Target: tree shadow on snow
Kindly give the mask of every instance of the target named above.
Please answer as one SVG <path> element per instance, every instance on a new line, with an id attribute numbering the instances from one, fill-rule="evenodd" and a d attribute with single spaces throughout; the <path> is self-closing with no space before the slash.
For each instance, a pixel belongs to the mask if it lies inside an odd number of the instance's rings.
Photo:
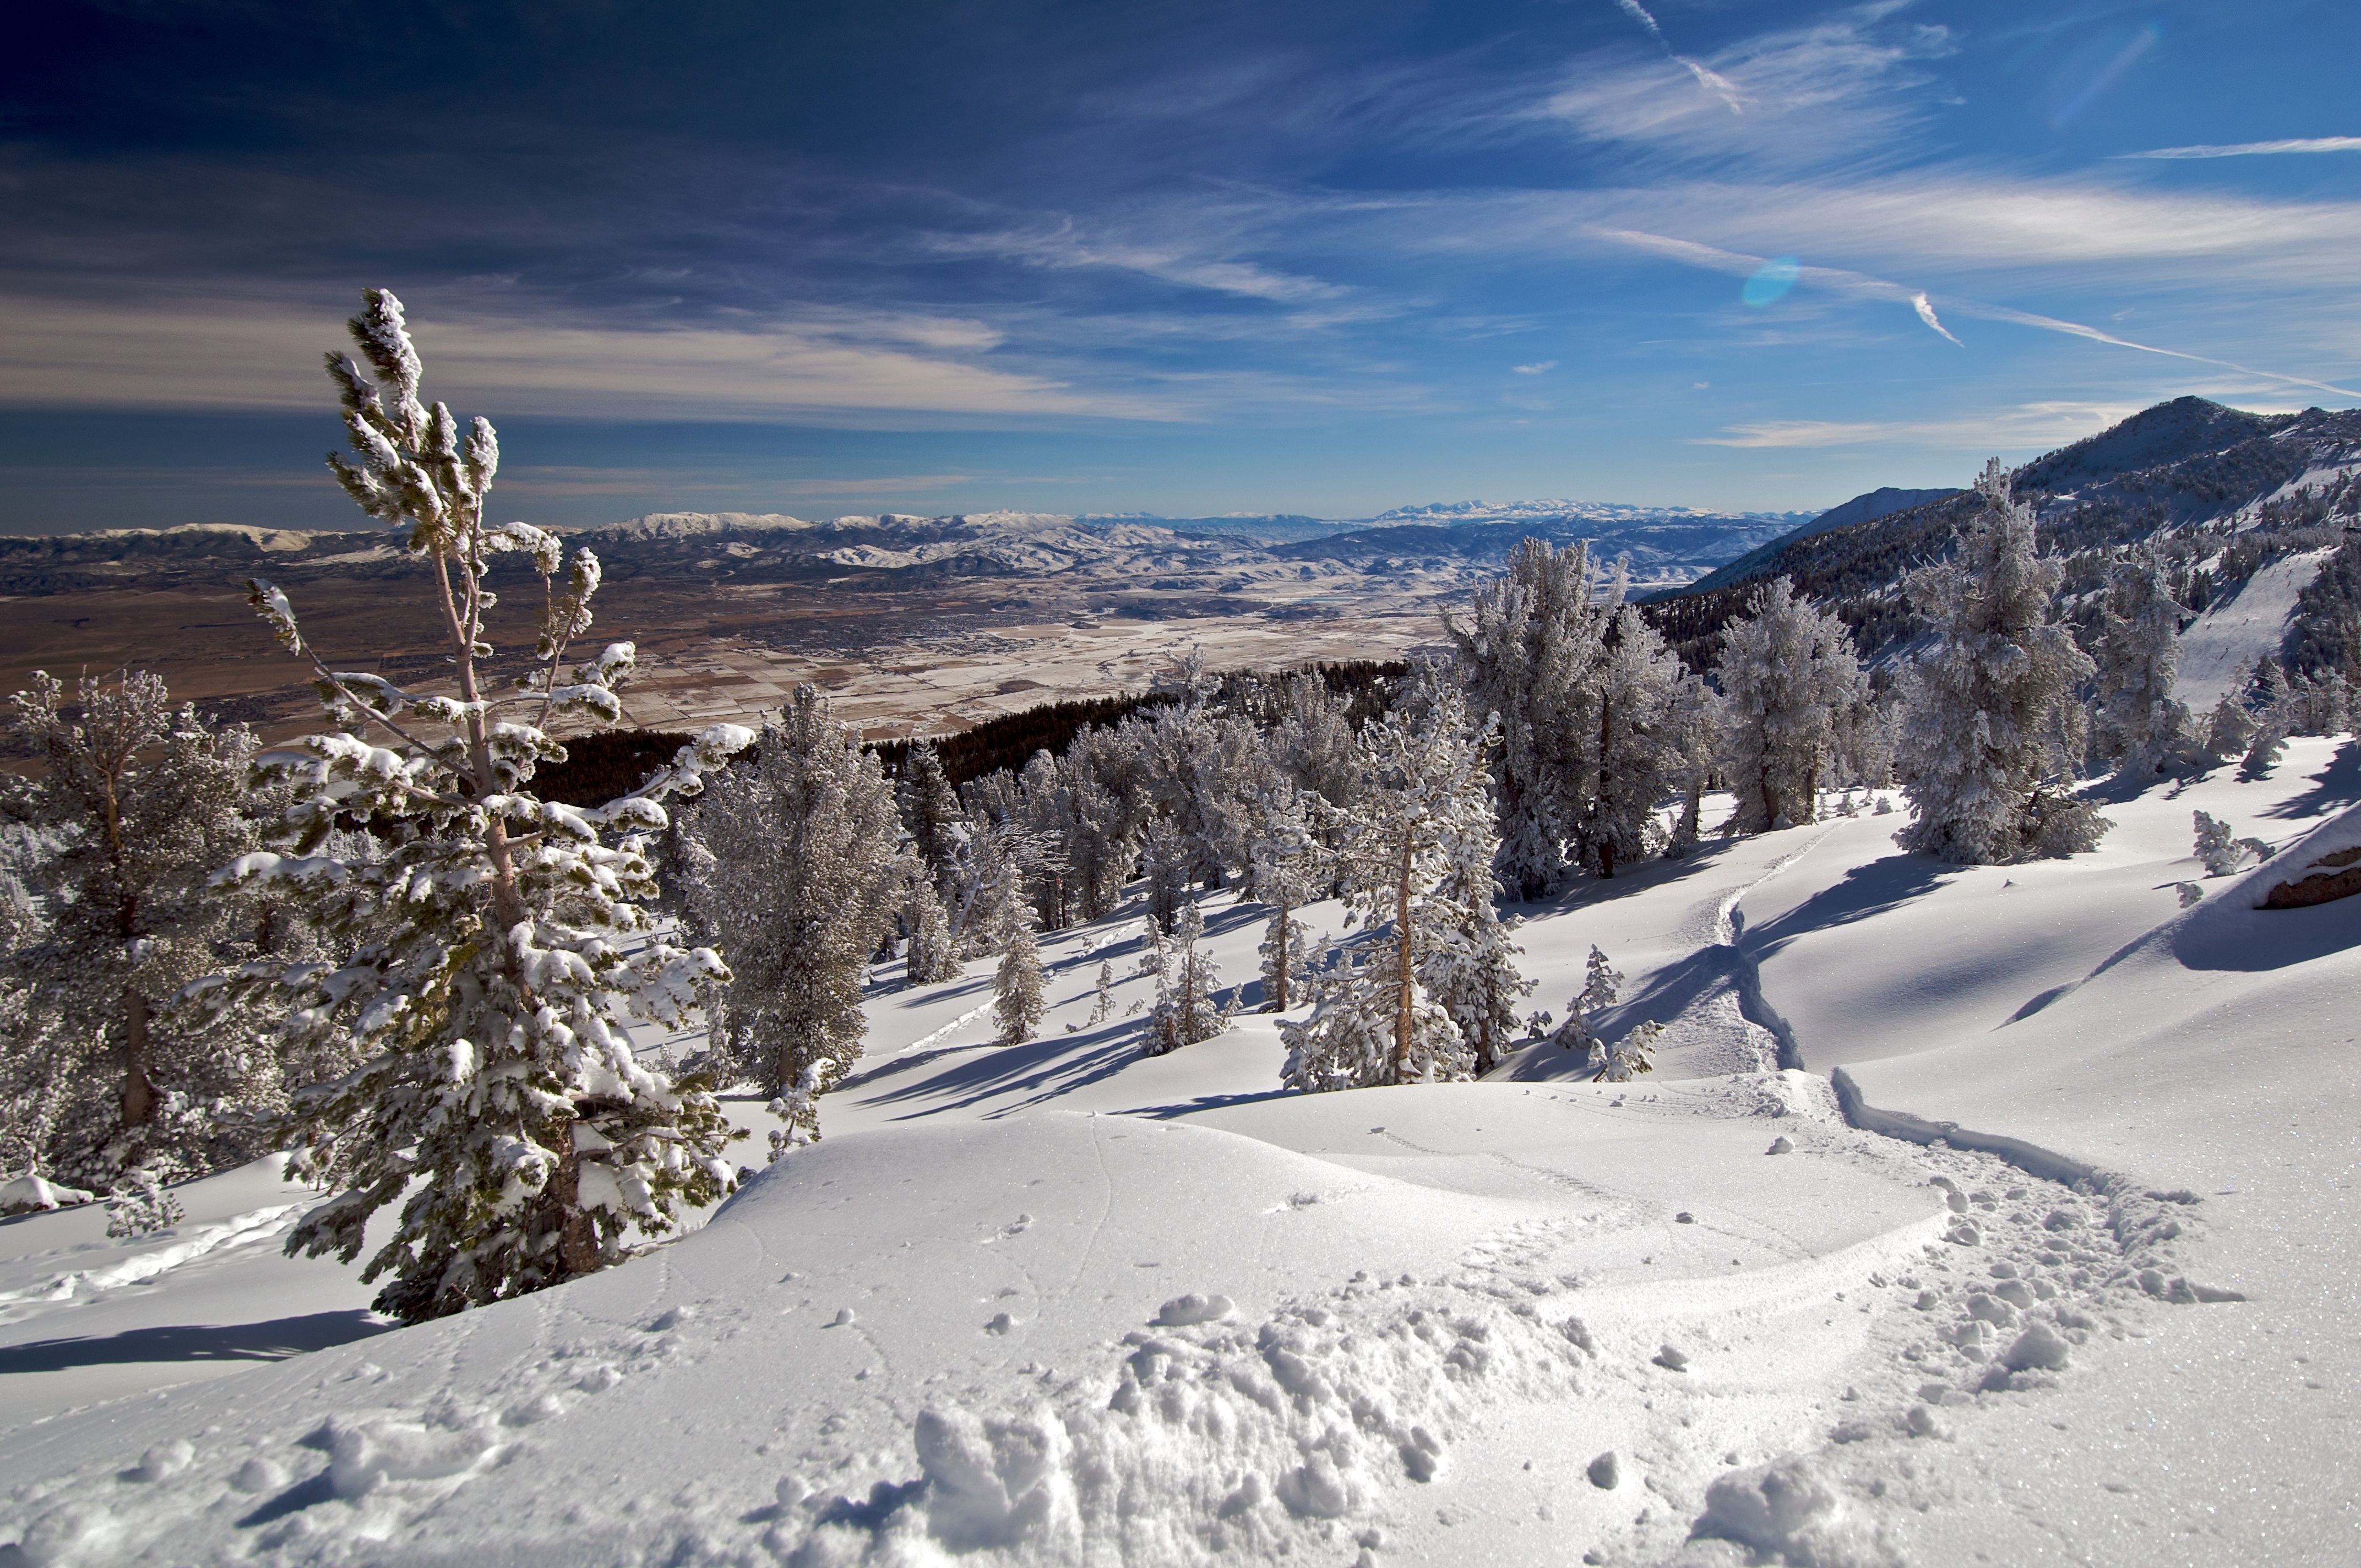
<path id="1" fill-rule="evenodd" d="M 1005 1094 L 1020 1093 L 1027 1097 L 994 1112 L 994 1116 L 1038 1105 L 1108 1078 L 1139 1057 L 1136 1025 L 1112 1025 L 1073 1036 L 1046 1036 L 1018 1046 L 972 1046 L 957 1048 L 958 1059 L 897 1088 L 861 1094 L 859 1102 L 871 1106 L 912 1105 L 898 1120 L 918 1119 L 949 1109 L 968 1109 Z M 877 1068 L 863 1088 L 913 1065 L 906 1058 L 896 1058 Z M 834 1092 L 840 1095 L 856 1085 L 850 1080 Z"/>
<path id="2" fill-rule="evenodd" d="M 2260 816 L 2280 819 L 2298 819 L 2315 817 L 2361 799 L 2361 741 L 2348 740 L 2339 747 L 2325 768 L 2311 776 L 2314 785 L 2309 792 L 2261 811 Z"/>
<path id="3" fill-rule="evenodd" d="M 365 1310 L 350 1309 L 251 1323 L 225 1325 L 169 1325 L 129 1330 L 112 1335 L 49 1339 L 0 1347 L 0 1374 L 50 1372 L 93 1365 L 146 1363 L 242 1361 L 270 1362 L 369 1337 L 395 1327 Z"/>
<path id="4" fill-rule="evenodd" d="M 1855 923 L 1892 910 L 1938 889 L 1945 879 L 1966 869 L 1923 856 L 1897 853 L 1850 869 L 1841 882 L 1819 891 L 1790 909 L 1759 925 L 1747 924 L 1741 933 L 1741 941 L 1759 957 L 1776 950 L 1803 935 Z"/>
<path id="5" fill-rule="evenodd" d="M 1559 893 L 1540 895 L 1529 901 L 1504 900 L 1499 906 L 1502 916 L 1516 915 L 1532 918 L 1583 908 L 1681 881 L 1705 870 L 1744 840 L 1742 837 L 1704 839 L 1678 858 L 1655 858 L 1625 868 L 1610 880 L 1584 873 Z"/>

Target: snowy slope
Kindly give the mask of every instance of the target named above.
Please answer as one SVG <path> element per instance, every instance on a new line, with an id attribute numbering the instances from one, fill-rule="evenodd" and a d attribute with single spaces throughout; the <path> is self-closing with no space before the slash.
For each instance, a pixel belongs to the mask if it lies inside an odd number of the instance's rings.
<path id="1" fill-rule="evenodd" d="M 2337 1562 L 2352 1541 L 2355 1460 L 2334 1435 L 2361 1327 L 2336 1245 L 2357 1157 L 2351 994 L 2361 970 L 2361 901 L 2265 916 L 2227 879 L 2181 915 L 2192 808 L 2285 842 L 2361 797 L 2361 751 L 2299 740 L 2270 780 L 2213 779 L 2107 807 L 2121 824 L 2100 852 L 2062 865 L 1936 873 L 1893 852 L 1897 816 L 1861 816 L 1741 840 L 1524 912 L 1531 1006 L 1562 1011 L 1595 941 L 1629 977 L 1609 1032 L 1648 1017 L 1670 1023 L 1659 1072 L 1631 1086 L 1591 1085 L 1536 1050 L 1486 1084 L 1287 1096 L 1271 1017 L 1165 1058 L 1137 1056 L 1137 1016 L 1087 1020 L 1099 964 L 1131 967 L 1136 928 L 1117 921 L 1047 939 L 1053 1010 L 1039 1042 L 992 1045 L 985 964 L 943 987 L 873 992 L 869 1060 L 824 1106 L 825 1142 L 765 1173 L 697 1231 L 622 1268 L 524 1299 L 168 1389 L 145 1327 L 239 1326 L 352 1311 L 368 1294 L 335 1266 L 277 1259 L 267 1220 L 116 1291 L 55 1289 L 290 1200 L 240 1172 L 173 1238 L 111 1245 L 78 1212 L 0 1225 L 0 1562 L 552 1563 L 1401 1562 Z M 1963 1148 L 1929 1147 L 1845 1125 L 1824 1072 L 1841 1063 L 1872 1105 L 2028 1140 L 2103 1172 L 2078 1190 Z M 1249 981 L 1259 921 L 1217 894 L 1208 922 L 1226 981 Z"/>
<path id="2" fill-rule="evenodd" d="M 2258 569 L 2235 597 L 2210 607 L 2182 632 L 2179 644 L 2174 696 L 2202 717 L 2224 696 L 2246 690 L 2259 656 L 2279 657 L 2300 592 L 2309 586 L 2332 551 L 2323 549 L 2291 554 Z"/>

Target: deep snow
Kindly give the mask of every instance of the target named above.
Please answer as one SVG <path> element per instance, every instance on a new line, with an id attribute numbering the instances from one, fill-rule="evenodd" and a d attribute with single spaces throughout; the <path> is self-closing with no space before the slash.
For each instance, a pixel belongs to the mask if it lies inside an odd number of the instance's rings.
<path id="1" fill-rule="evenodd" d="M 768 1170 L 697 1230 L 608 1275 L 422 1328 L 381 1332 L 347 1271 L 276 1254 L 302 1191 L 259 1166 L 181 1190 L 189 1218 L 170 1235 L 117 1244 L 88 1209 L 0 1223 L 0 1563 L 1153 1563 L 1288 1557 L 1326 1562 L 2076 1563 L 2350 1561 L 2356 1462 L 2343 1399 L 2361 1367 L 2361 1306 L 2343 1260 L 2356 1168 L 2361 901 L 2259 914 L 2250 906 L 2289 855 L 2242 878 L 2204 880 L 2190 853 L 2193 809 L 2287 845 L 2361 799 L 2361 746 L 2300 740 L 2268 780 L 2213 777 L 2105 806 L 2118 825 L 2097 853 L 2043 866 L 1949 871 L 1894 852 L 1899 815 L 1861 816 L 1730 842 L 1524 913 L 1531 1007 L 1563 1012 L 1595 941 L 1629 977 L 1608 1030 L 1668 1022 L 1657 1073 L 1627 1087 L 1586 1084 L 1564 1055 L 1533 1048 L 1488 1083 L 1286 1096 L 1272 1017 L 1160 1059 L 1137 1056 L 1138 1016 L 1084 1025 L 1103 959 L 1137 1000 L 1136 920 L 1057 934 L 1044 1038 L 992 1047 L 988 970 L 912 992 L 881 970 L 864 1069 L 823 1104 L 824 1143 Z M 1849 1127 L 1824 1073 L 1839 1067 L 1868 1107 L 2014 1139 L 2094 1173 L 2076 1190 L 1986 1155 Z M 1217 894 L 1207 919 L 1225 981 L 1251 982 L 1261 921 Z"/>

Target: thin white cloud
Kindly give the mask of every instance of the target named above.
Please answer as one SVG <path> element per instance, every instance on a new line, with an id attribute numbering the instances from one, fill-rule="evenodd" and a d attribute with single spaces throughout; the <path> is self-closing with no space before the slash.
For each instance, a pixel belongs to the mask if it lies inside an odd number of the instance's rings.
<path id="1" fill-rule="evenodd" d="M 2149 149 L 2117 156 L 2127 159 L 2201 159 L 2264 155 L 2317 154 L 2361 151 L 2361 137 L 2329 137 L 2306 138 L 2290 138 L 2235 144 L 2187 146 Z"/>
<path id="2" fill-rule="evenodd" d="M 1712 435 L 1690 438 L 1690 444 L 1752 450 L 1816 449 L 1900 445 L 1968 453 L 2053 449 L 2109 427 L 2137 411 L 2138 404 L 2041 401 L 1938 420 L 1845 422 L 1799 420 L 1733 423 Z"/>
<path id="3" fill-rule="evenodd" d="M 442 313 L 429 306 L 412 315 L 438 392 L 467 411 L 669 419 L 956 415 L 1074 416 L 1162 421 L 1188 417 L 1185 409 L 1140 390 L 1086 390 L 1060 378 L 955 358 L 997 343 L 999 334 L 977 323 L 892 313 L 827 313 L 729 326 L 616 328 Z M 317 367 L 323 350 L 344 345 L 339 310 L 234 301 L 154 301 L 126 305 L 0 297 L 0 406 L 324 409 L 329 396 Z"/>
<path id="4" fill-rule="evenodd" d="M 1231 256 L 1211 255 L 1184 246 L 1085 236 L 1070 223 L 1047 230 L 931 235 L 923 243 L 936 254 L 955 257 L 993 257 L 1031 266 L 1056 269 L 1110 268 L 1209 291 L 1281 302 L 1334 299 L 1344 291 L 1315 279 L 1287 274 Z"/>
<path id="5" fill-rule="evenodd" d="M 1555 367 L 1558 362 L 1553 359 L 1511 367 L 1515 374 L 1525 376 L 1540 376 Z"/>
<path id="6" fill-rule="evenodd" d="M 1726 427 L 1719 435 L 1694 438 L 1691 444 L 1741 448 L 1814 448 L 1859 444 L 1878 439 L 1901 427 L 1873 422 L 1844 422 L 1812 421 L 1779 421 L 1744 423 Z"/>

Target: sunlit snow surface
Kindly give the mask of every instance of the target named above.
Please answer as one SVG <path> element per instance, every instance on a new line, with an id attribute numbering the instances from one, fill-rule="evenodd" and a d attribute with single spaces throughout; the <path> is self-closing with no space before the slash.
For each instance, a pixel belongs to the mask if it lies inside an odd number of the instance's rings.
<path id="1" fill-rule="evenodd" d="M 171 1234 L 116 1244 L 87 1210 L 0 1223 L 0 1563 L 739 1563 L 1656 1562 L 2337 1563 L 2360 1537 L 2349 1413 L 2361 1320 L 2347 1264 L 2361 1097 L 2361 901 L 2257 914 L 2254 878 L 2216 880 L 2182 913 L 2194 808 L 2288 845 L 2361 798 L 2361 748 L 2299 740 L 2269 780 L 2212 779 L 2106 806 L 2119 825 L 2100 851 L 2063 864 L 1949 871 L 1894 853 L 1898 816 L 1866 815 L 1733 842 L 1526 913 L 1530 1007 L 1562 1012 L 1595 941 L 1629 977 L 1611 1028 L 1667 1022 L 1659 1072 L 1629 1087 L 1594 1086 L 1537 1050 L 1487 1084 L 1284 1096 L 1270 1016 L 1165 1058 L 1139 1058 L 1135 922 L 1049 938 L 1052 1013 L 1038 1043 L 991 1047 L 988 973 L 912 992 L 881 970 L 864 1070 L 824 1105 L 825 1142 L 765 1172 L 699 1230 L 600 1277 L 419 1329 L 380 1332 L 348 1271 L 277 1254 L 302 1192 L 261 1166 L 181 1190 L 189 1219 Z M 1871 1105 L 2029 1142 L 2103 1173 L 2078 1192 L 1962 1149 L 1925 1146 L 1846 1127 L 1822 1073 L 1841 1065 Z M 1252 982 L 1260 920 L 1216 894 L 1208 919 L 1226 982 Z M 1115 1020 L 1086 1024 L 1102 960 L 1120 976 Z"/>

